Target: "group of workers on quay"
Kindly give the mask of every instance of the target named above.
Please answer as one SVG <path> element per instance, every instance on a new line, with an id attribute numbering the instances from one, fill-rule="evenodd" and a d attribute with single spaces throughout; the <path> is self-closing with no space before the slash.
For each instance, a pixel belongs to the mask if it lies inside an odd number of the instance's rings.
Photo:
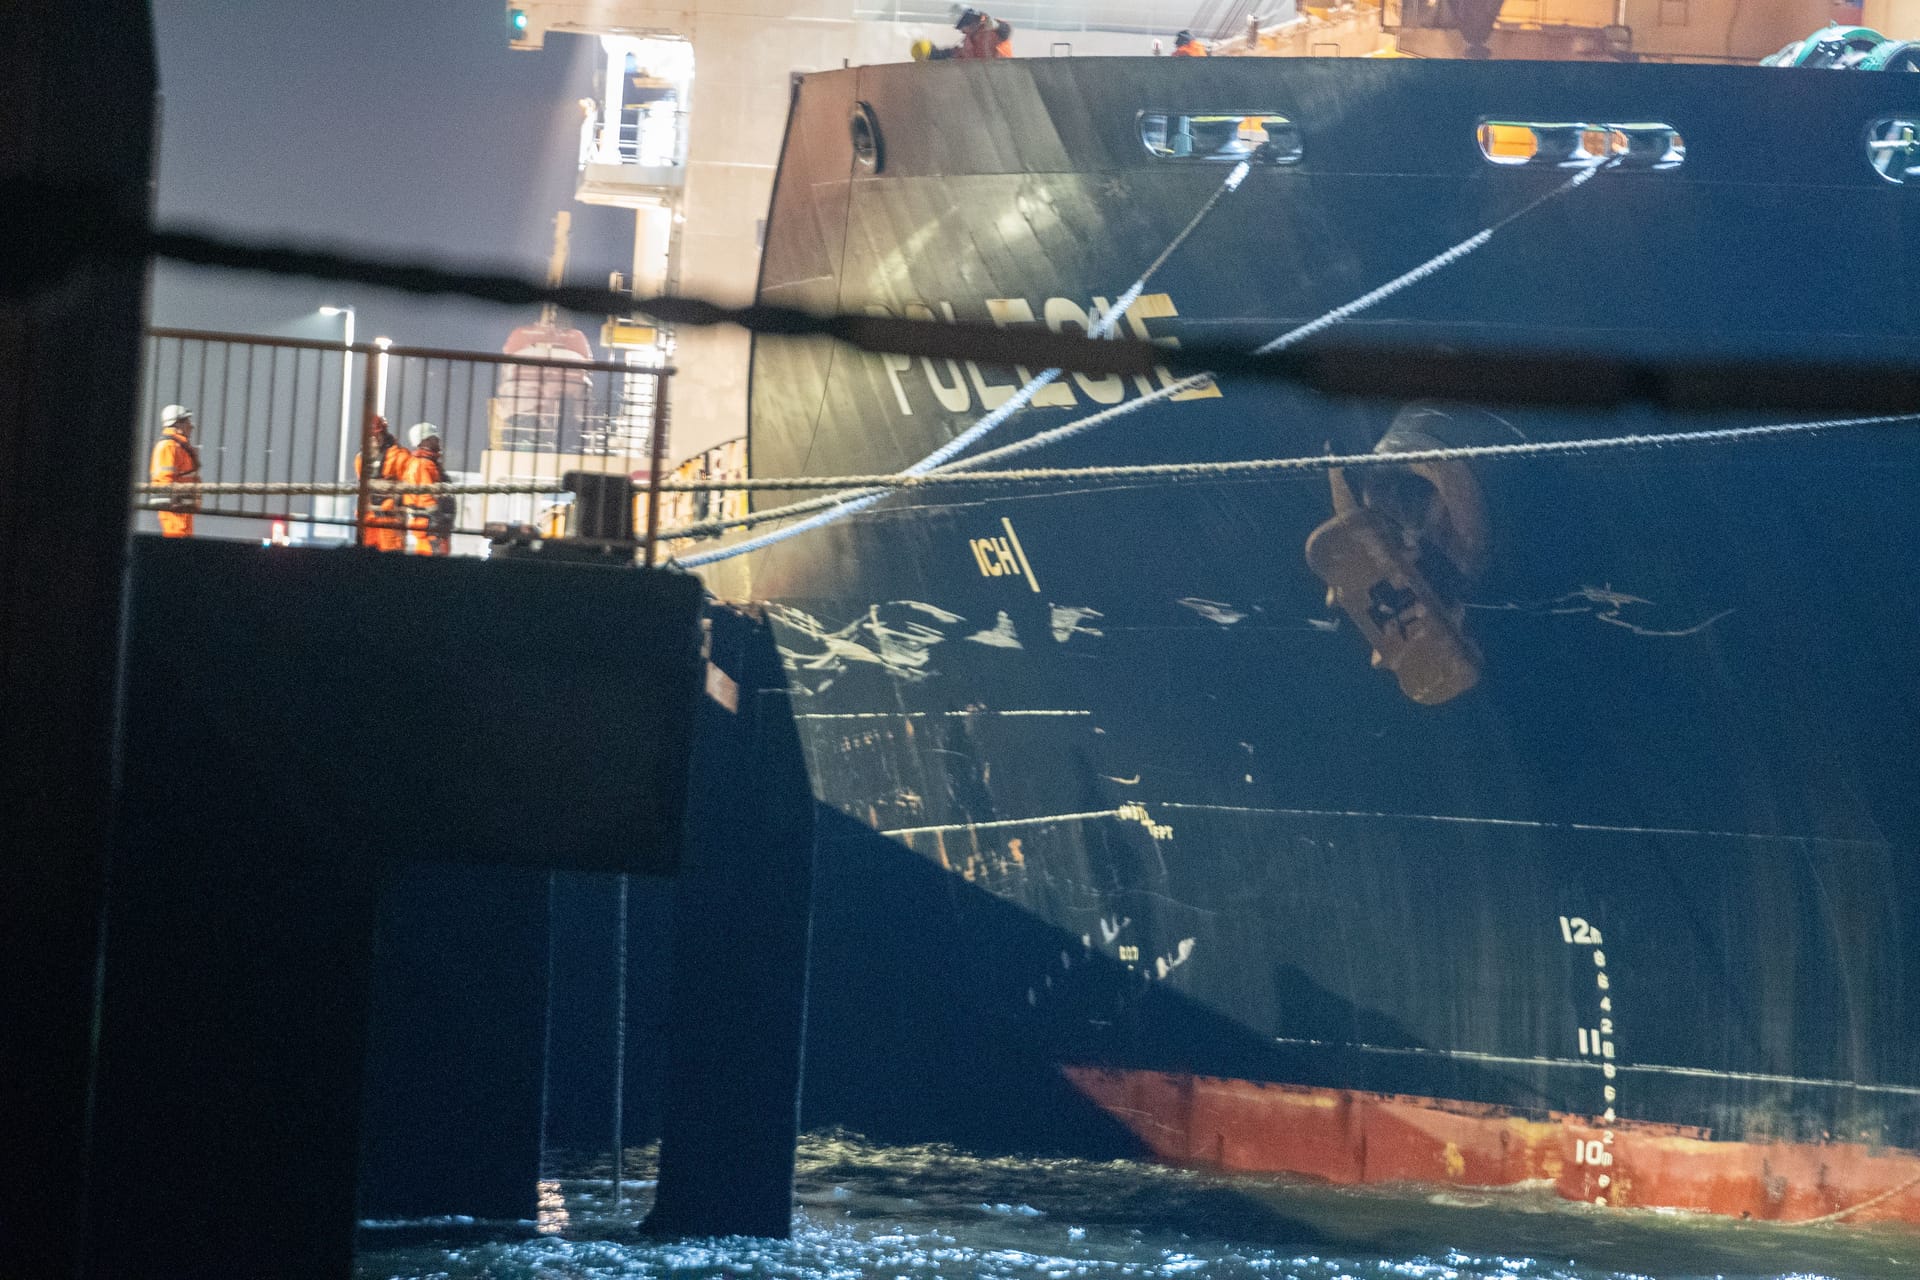
<path id="1" fill-rule="evenodd" d="M 382 551 L 405 551 L 407 532 L 413 532 L 415 554 L 441 556 L 449 554 L 455 504 L 452 496 L 417 493 L 377 498 L 361 533 L 361 544 Z M 376 415 L 373 420 L 372 448 L 377 458 L 374 477 L 410 486 L 444 483 L 445 473 L 441 463 L 442 438 L 436 424 L 421 421 L 409 428 L 407 445 L 402 446 L 392 434 L 386 418 Z M 363 456 L 357 453 L 354 462 L 356 479 L 362 474 Z"/>
<path id="2" fill-rule="evenodd" d="M 970 7 L 963 9 L 954 26 L 964 36 L 960 44 L 949 47 L 937 47 L 924 38 L 913 42 L 909 53 L 915 61 L 960 59 L 965 60 L 1003 59 L 1013 57 L 1012 25 L 1004 20 L 998 20 L 986 13 Z M 1175 37 L 1172 57 L 1207 57 L 1210 51 L 1189 31 L 1181 30 Z"/>
<path id="3" fill-rule="evenodd" d="M 380 551 L 406 551 L 408 534 L 412 533 L 414 554 L 440 557 L 449 554 L 455 506 L 452 496 L 425 493 L 376 496 L 371 513 L 359 532 L 361 545 Z M 416 423 L 408 430 L 408 444 L 401 446 L 384 417 L 375 416 L 372 430 L 373 474 L 378 479 L 415 487 L 445 482 L 440 429 L 431 422 Z M 161 435 L 151 454 L 148 479 L 153 486 L 192 485 L 202 481 L 199 454 L 192 441 L 193 413 L 183 405 L 169 404 L 161 411 Z M 163 537 L 191 537 L 194 531 L 194 516 L 203 506 L 198 492 L 164 496 L 157 513 Z M 362 474 L 363 457 L 356 453 L 354 467 L 356 478 Z"/>
<path id="4" fill-rule="evenodd" d="M 408 533 L 412 533 L 414 554 L 448 555 L 454 505 L 450 496 L 427 494 L 381 495 L 360 530 L 360 544 L 381 551 L 406 551 Z M 393 436 L 386 418 L 375 416 L 372 445 L 378 459 L 374 475 L 379 479 L 409 486 L 444 483 L 439 428 L 428 421 L 412 425 L 404 446 Z M 150 457 L 149 480 L 153 486 L 192 485 L 201 481 L 200 460 L 191 438 L 194 425 L 190 409 L 172 403 L 161 410 L 161 434 Z M 1013 58 L 1012 24 L 970 7 L 962 10 L 954 26 L 964 37 L 958 45 L 939 49 L 923 38 L 912 43 L 911 55 L 915 61 L 958 59 L 973 60 Z M 165 537 L 191 537 L 201 500 L 197 492 L 165 497 L 156 512 Z M 1186 29 L 1176 34 L 1172 57 L 1207 57 L 1209 50 Z M 355 454 L 355 477 L 362 473 L 362 457 Z"/>

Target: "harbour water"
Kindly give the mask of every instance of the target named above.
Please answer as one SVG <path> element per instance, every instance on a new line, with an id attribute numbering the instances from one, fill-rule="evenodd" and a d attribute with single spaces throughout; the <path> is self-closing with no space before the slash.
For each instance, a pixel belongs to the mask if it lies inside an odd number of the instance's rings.
<path id="1" fill-rule="evenodd" d="M 1233 1178 L 1142 1163 L 977 1156 L 942 1146 L 879 1146 L 839 1132 L 806 1136 L 799 1150 L 794 1238 L 650 1242 L 637 1235 L 654 1187 L 652 1151 L 631 1152 L 620 1206 L 614 1204 L 605 1166 L 575 1161 L 570 1175 L 545 1183 L 539 1223 L 439 1222 L 364 1226 L 356 1273 L 359 1280 L 611 1280 L 629 1277 L 749 1277 L 785 1280 L 891 1280 L 895 1277 L 968 1277 L 1046 1280 L 1204 1276 L 1233 1280 L 1605 1280 L 1612 1277 L 1879 1280 L 1912 1275 L 1920 1265 L 1920 1234 L 1906 1227 L 1791 1226 L 1568 1204 L 1542 1189 L 1445 1193 L 1326 1186 L 1299 1179 Z"/>

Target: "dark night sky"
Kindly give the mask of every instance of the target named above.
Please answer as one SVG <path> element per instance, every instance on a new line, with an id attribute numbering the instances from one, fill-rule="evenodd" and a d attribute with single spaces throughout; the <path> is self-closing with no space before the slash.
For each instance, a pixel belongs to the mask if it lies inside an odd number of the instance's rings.
<path id="1" fill-rule="evenodd" d="M 514 265 L 536 276 L 544 272 L 554 211 L 569 207 L 575 216 L 570 281 L 604 282 L 607 271 L 629 267 L 631 213 L 571 202 L 579 119 L 575 100 L 591 92 L 599 42 L 584 37 L 552 37 L 542 52 L 513 52 L 506 46 L 504 6 L 495 0 L 154 0 L 162 105 L 158 217 L 260 237 L 349 245 L 385 255 Z M 322 303 L 354 304 L 361 342 L 383 333 L 398 343 L 496 350 L 512 326 L 532 318 L 531 311 L 415 299 L 363 287 L 165 267 L 155 277 L 151 317 L 156 324 L 317 337 L 337 336 L 340 321 L 315 314 Z M 575 321 L 593 335 L 598 316 Z"/>

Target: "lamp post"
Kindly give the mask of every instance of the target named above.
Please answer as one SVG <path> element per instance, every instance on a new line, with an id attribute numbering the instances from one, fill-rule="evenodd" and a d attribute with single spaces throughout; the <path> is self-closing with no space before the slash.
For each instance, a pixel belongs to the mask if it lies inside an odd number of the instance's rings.
<path id="1" fill-rule="evenodd" d="M 354 435 L 351 418 L 352 357 L 356 312 L 352 305 L 340 306 L 326 305 L 319 309 L 321 316 L 344 316 L 343 363 L 341 384 L 340 435 L 338 448 L 337 483 L 344 484 L 348 482 L 352 439 Z M 328 507 L 337 519 L 341 514 L 347 501 L 337 496 Z M 350 529 L 347 535 L 348 541 L 354 540 Z"/>
<path id="2" fill-rule="evenodd" d="M 374 342 L 380 353 L 377 358 L 376 387 L 376 414 L 385 417 L 389 357 L 388 350 L 392 344 L 391 339 L 385 336 L 377 336 Z"/>

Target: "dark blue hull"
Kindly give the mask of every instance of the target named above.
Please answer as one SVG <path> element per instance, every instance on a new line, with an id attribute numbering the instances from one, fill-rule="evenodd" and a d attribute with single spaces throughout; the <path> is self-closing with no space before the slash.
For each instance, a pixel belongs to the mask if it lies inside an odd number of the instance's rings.
<path id="1" fill-rule="evenodd" d="M 1328 476 L 918 492 L 753 555 L 753 594 L 776 605 L 819 799 L 842 812 L 820 869 L 809 1116 L 979 1142 L 1097 1148 L 1120 1133 L 1188 1159 L 1194 1148 L 1073 1116 L 1088 1088 L 915 1109 L 911 1089 L 930 1072 L 1043 1081 L 1095 1070 L 1389 1095 L 1517 1117 L 1583 1117 L 1581 1135 L 1658 1129 L 1728 1144 L 1920 1149 L 1920 837 L 1910 796 L 1920 719 L 1911 666 L 1920 458 L 1911 427 L 1878 425 L 1755 443 L 1474 462 L 1413 489 L 1423 511 L 1465 486 L 1471 549 L 1445 556 L 1447 532 L 1403 518 L 1414 564 L 1458 633 L 1456 685 L 1427 697 L 1371 659 L 1359 624 L 1400 606 L 1332 604 L 1306 544 L 1339 510 Z M 1684 164 L 1613 168 L 1505 226 L 1487 245 L 1348 322 L 1343 336 L 1435 349 L 1898 360 L 1920 357 L 1920 195 L 1870 168 L 1863 139 L 1875 119 L 1920 111 L 1920 87 L 1900 78 L 1732 68 L 1245 59 L 1204 66 L 1111 60 L 873 69 L 808 78 L 800 87 L 769 224 L 761 293 L 767 302 L 1076 325 L 1120 294 L 1218 187 L 1231 166 L 1156 156 L 1140 143 L 1140 113 L 1286 116 L 1300 128 L 1298 162 L 1256 168 L 1153 278 L 1135 332 L 1259 344 L 1372 289 L 1560 186 L 1570 169 L 1489 163 L 1475 138 L 1480 120 L 1662 122 L 1685 138 Z M 1205 398 L 1152 400 L 1153 381 L 1066 379 L 986 442 L 1014 440 L 1120 402 L 1140 409 L 1022 461 L 1059 466 L 1359 453 L 1413 423 L 1417 446 L 1596 438 L 1774 419 L 1331 402 L 1282 385 L 1227 379 Z M 870 473 L 908 466 L 957 434 L 1029 374 L 763 339 L 756 349 L 752 454 L 756 475 Z M 1607 1203 L 1666 1203 L 1652 1168 L 1598 1184 Z M 855 158 L 847 121 L 865 102 L 884 143 L 873 168 Z M 1405 515 L 1385 471 L 1348 477 L 1368 506 Z M 1772 1216 L 1806 1216 L 1793 1189 Z"/>

